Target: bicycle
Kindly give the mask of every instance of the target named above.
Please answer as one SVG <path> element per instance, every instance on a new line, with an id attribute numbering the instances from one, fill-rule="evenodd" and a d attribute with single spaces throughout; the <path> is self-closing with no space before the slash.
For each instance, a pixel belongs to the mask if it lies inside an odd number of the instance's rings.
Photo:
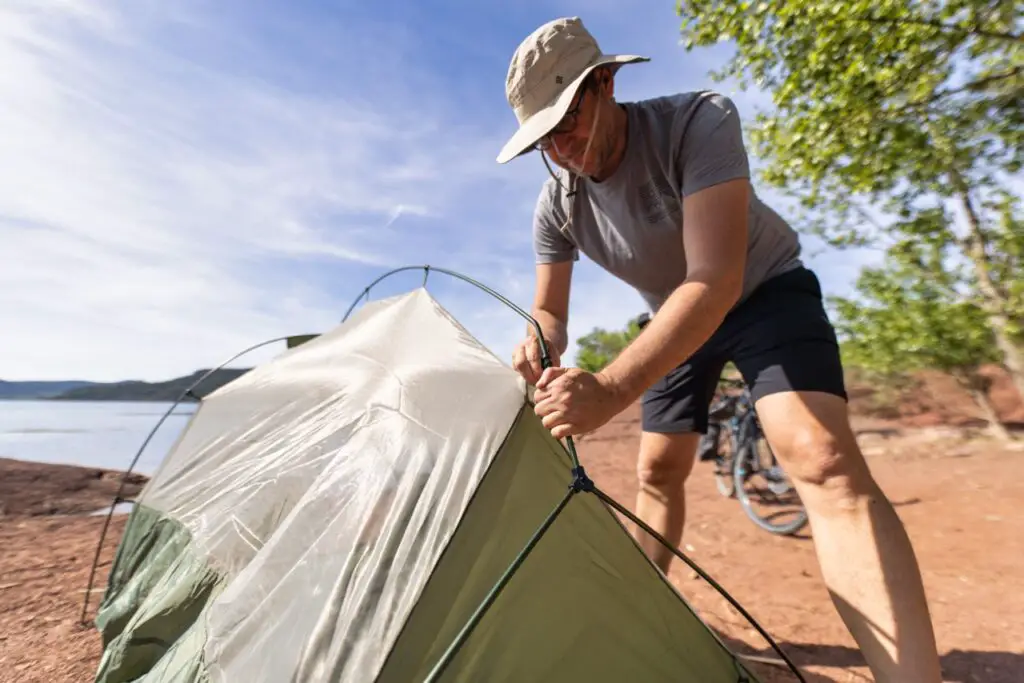
<path id="1" fill-rule="evenodd" d="M 793 535 L 807 524 L 806 511 L 789 479 L 775 457 L 764 435 L 748 389 L 742 381 L 723 378 L 719 384 L 737 391 L 732 393 L 722 392 L 719 399 L 710 406 L 708 431 L 699 441 L 698 456 L 701 461 L 712 461 L 715 467 L 714 476 L 719 493 L 725 497 L 736 498 L 747 516 L 761 528 L 779 535 Z M 795 508 L 789 521 L 776 521 L 775 513 L 760 514 L 756 508 L 759 503 L 776 510 L 786 507 Z M 723 450 L 722 435 L 728 439 L 728 450 Z"/>
<path id="2" fill-rule="evenodd" d="M 732 394 L 722 392 L 719 400 L 710 406 L 708 430 L 698 443 L 698 457 L 700 461 L 714 461 L 715 481 L 720 494 L 729 498 L 737 498 L 746 515 L 761 528 L 779 535 L 793 535 L 807 524 L 807 515 L 798 495 L 774 455 L 762 431 L 749 390 L 744 382 L 722 377 L 719 384 L 740 391 Z M 789 522 L 777 523 L 755 511 L 755 501 L 761 501 L 778 506 L 793 498 L 797 499 L 795 517 Z M 632 320 L 630 325 L 642 330 L 651 322 L 651 315 L 645 311 Z M 730 450 L 723 454 L 721 438 L 723 430 L 728 437 Z M 756 479 L 759 475 L 767 481 L 766 489 L 756 487 Z M 764 460 L 763 451 L 767 451 L 768 459 Z"/>

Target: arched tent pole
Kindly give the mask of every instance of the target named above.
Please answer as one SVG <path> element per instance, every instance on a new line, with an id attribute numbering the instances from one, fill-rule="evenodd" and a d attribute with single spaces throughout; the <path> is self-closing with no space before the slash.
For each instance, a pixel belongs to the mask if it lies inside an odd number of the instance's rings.
<path id="1" fill-rule="evenodd" d="M 85 624 L 89 600 L 105 538 L 116 507 L 120 502 L 128 477 L 136 465 L 142 454 L 155 434 L 178 405 L 187 397 L 205 380 L 214 373 L 245 354 L 267 345 L 291 339 L 295 335 L 290 335 L 267 340 L 251 346 L 237 353 L 214 368 L 209 370 L 185 389 L 161 417 L 149 433 L 136 453 L 128 467 L 122 475 L 118 489 L 113 499 L 103 525 L 97 546 L 84 599 L 80 623 Z"/>
<path id="2" fill-rule="evenodd" d="M 405 266 L 394 269 L 383 274 L 371 282 L 351 304 L 342 321 L 347 320 L 361 299 L 369 297 L 370 290 L 384 279 L 401 272 L 422 269 L 424 273 L 424 287 L 430 271 L 440 272 L 473 285 L 504 303 L 522 317 L 533 327 L 541 349 L 541 355 L 542 367 L 547 368 L 551 365 L 550 356 L 539 323 L 527 312 L 519 306 L 491 288 L 470 277 L 454 271 L 439 267 L 428 265 L 420 266 Z M 567 436 L 566 443 L 572 462 L 574 475 L 586 476 L 579 461 L 573 439 Z"/>
<path id="3" fill-rule="evenodd" d="M 566 440 L 573 467 L 573 479 L 565 496 L 539 527 L 478 607 L 428 675 L 425 683 L 433 683 L 438 680 L 484 615 L 571 498 L 579 492 L 593 493 L 608 506 L 624 515 L 657 540 L 676 556 L 693 569 L 734 606 L 754 627 L 780 656 L 798 680 L 802 683 L 806 681 L 796 666 L 768 633 L 727 591 L 681 551 L 628 510 L 597 487 L 587 476 L 579 462 L 573 442 L 570 436 Z M 352 303 L 341 322 L 346 321 L 361 299 L 369 297 L 370 290 L 381 281 L 400 272 L 423 269 L 424 273 L 423 287 L 431 270 L 447 274 L 477 287 L 503 302 L 526 320 L 534 329 L 540 345 L 543 367 L 550 367 L 551 361 L 539 324 L 529 313 L 489 287 L 469 277 L 453 271 L 429 265 L 398 267 L 383 274 L 368 285 Z M 265 341 L 245 349 L 206 373 L 184 391 L 159 421 L 146 439 L 122 477 L 119 488 L 108 513 L 97 549 L 83 606 L 82 620 L 84 624 L 89 598 L 105 535 L 128 476 L 156 431 L 180 402 L 211 374 L 246 353 L 271 343 L 290 340 L 294 334 Z"/>
<path id="4" fill-rule="evenodd" d="M 749 612 L 714 579 L 664 537 L 594 484 L 587 476 L 578 459 L 572 438 L 566 437 L 567 448 L 571 457 L 573 479 L 565 495 L 530 538 L 517 556 L 485 597 L 427 676 L 424 683 L 436 683 L 469 637 L 473 630 L 553 522 L 575 494 L 585 492 L 594 494 L 610 508 L 622 514 L 655 539 L 695 571 L 740 612 L 779 655 L 796 678 L 803 683 L 807 682 L 794 663 Z M 371 282 L 352 303 L 342 321 L 346 321 L 361 299 L 369 297 L 370 290 L 384 279 L 403 271 L 424 269 L 423 287 L 431 270 L 447 274 L 475 286 L 506 304 L 531 324 L 540 343 L 543 368 L 550 367 L 550 359 L 539 324 L 529 313 L 489 287 L 463 274 L 435 266 L 424 265 L 399 267 L 383 274 Z"/>

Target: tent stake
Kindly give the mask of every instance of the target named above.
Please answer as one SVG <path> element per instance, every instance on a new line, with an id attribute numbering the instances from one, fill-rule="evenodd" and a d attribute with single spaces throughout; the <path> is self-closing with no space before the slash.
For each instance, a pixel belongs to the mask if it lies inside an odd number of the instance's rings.
<path id="1" fill-rule="evenodd" d="M 696 572 L 730 602 L 730 604 L 742 614 L 780 656 L 801 683 L 807 683 L 796 666 L 759 623 L 726 591 L 694 562 L 687 557 L 669 541 L 626 508 L 594 485 L 591 491 L 608 505 L 628 518 L 647 533 L 657 540 L 667 549 Z"/>
<path id="2" fill-rule="evenodd" d="M 545 533 L 568 503 L 571 497 L 578 492 L 575 488 L 570 487 L 563 498 L 534 533 L 520 552 L 481 603 L 426 678 L 424 683 L 436 683 L 464 644 L 474 629 L 518 569 Z"/>

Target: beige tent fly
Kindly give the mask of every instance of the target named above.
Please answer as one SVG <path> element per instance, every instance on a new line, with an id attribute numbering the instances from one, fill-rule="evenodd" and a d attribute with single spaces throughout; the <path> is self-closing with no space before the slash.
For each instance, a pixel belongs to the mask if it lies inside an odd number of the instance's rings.
<path id="1" fill-rule="evenodd" d="M 575 452 L 550 436 L 533 412 L 528 389 L 520 377 L 465 330 L 424 288 L 366 304 L 336 328 L 290 348 L 205 397 L 131 511 L 96 619 L 104 645 L 96 683 L 662 683 L 733 683 L 757 679 L 694 612 L 640 549 L 615 513 L 615 504 L 575 469 Z"/>

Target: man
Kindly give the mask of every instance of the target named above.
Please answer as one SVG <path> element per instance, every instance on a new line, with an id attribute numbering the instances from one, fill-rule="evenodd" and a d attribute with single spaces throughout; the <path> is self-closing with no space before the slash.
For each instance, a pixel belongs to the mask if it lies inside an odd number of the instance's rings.
<path id="1" fill-rule="evenodd" d="M 537 389 L 535 410 L 556 439 L 594 430 L 636 400 L 643 399 L 636 513 L 677 545 L 684 526 L 684 482 L 692 467 L 696 445 L 707 424 L 708 405 L 725 361 L 733 361 L 750 387 L 766 436 L 806 504 L 820 568 L 837 610 L 861 648 L 877 682 L 939 683 L 941 679 L 934 635 L 918 566 L 903 526 L 869 471 L 850 428 L 838 344 L 824 309 L 818 279 L 800 263 L 798 235 L 753 193 L 738 113 L 730 99 L 711 92 L 685 93 L 626 104 L 614 101 L 614 77 L 622 65 L 648 60 L 636 55 L 605 55 L 577 17 L 543 24 L 518 47 L 508 71 L 506 93 L 520 126 L 497 157 L 502 164 L 535 149 L 554 162 L 537 203 L 533 224 L 537 280 L 533 310 L 556 366 L 542 371 L 538 342 L 531 333 L 515 350 L 512 364 Z M 599 374 L 557 366 L 566 346 L 571 272 L 580 252 L 636 289 L 656 313 L 635 341 Z M 642 532 L 637 539 L 662 570 L 667 572 L 672 555 Z"/>

